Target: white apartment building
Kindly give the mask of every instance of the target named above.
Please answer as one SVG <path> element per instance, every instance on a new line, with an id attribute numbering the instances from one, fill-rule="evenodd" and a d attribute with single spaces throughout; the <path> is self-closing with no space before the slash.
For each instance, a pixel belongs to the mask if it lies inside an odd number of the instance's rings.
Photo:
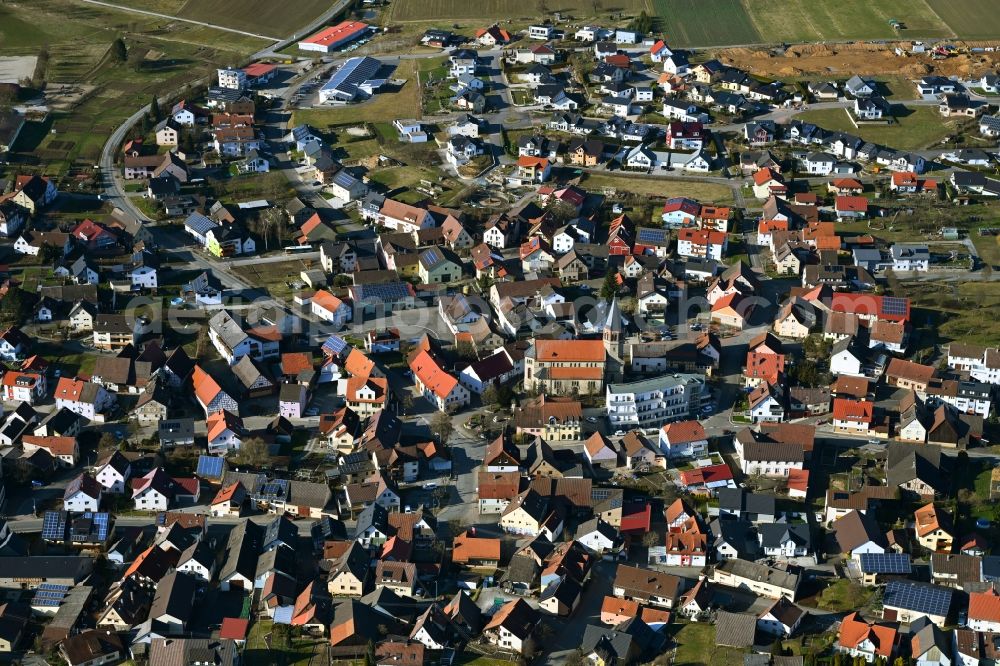
<path id="1" fill-rule="evenodd" d="M 606 407 L 610 424 L 614 430 L 627 430 L 636 428 L 658 430 L 665 422 L 690 418 L 697 414 L 705 394 L 705 380 L 702 375 L 690 374 L 675 374 L 628 383 L 609 384 L 606 389 Z"/>

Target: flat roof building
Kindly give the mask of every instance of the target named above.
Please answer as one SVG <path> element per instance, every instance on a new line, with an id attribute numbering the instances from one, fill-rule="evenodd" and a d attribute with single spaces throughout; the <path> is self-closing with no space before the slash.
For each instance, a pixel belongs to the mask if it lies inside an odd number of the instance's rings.
<path id="1" fill-rule="evenodd" d="M 369 30 L 370 26 L 362 22 L 350 21 L 345 21 L 333 26 L 327 27 L 304 40 L 298 42 L 298 48 L 302 50 L 328 53 L 359 38 Z"/>

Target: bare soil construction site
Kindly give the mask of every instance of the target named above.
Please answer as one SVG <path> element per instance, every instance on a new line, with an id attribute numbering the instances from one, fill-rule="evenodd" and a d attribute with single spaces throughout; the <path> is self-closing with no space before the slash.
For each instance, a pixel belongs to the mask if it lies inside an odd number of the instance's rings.
<path id="1" fill-rule="evenodd" d="M 781 52 L 771 48 L 734 48 L 719 50 L 719 59 L 726 63 L 740 66 L 759 76 L 782 78 L 815 75 L 843 77 L 855 74 L 876 75 L 891 72 L 895 75 L 911 78 L 919 78 L 931 74 L 968 77 L 995 71 L 1000 60 L 1000 47 L 995 43 L 961 42 L 949 43 L 954 49 L 947 55 L 934 57 L 930 48 L 924 53 L 912 53 L 912 42 L 896 42 L 878 43 L 856 42 L 840 44 L 817 44 L 795 45 Z M 980 50 L 987 48 L 998 48 L 994 51 Z M 898 56 L 897 48 L 904 54 Z"/>

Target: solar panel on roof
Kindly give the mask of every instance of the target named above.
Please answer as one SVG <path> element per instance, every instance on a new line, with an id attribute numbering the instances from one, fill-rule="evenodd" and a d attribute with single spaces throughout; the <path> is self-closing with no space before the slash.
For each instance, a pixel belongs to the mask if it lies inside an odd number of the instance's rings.
<path id="1" fill-rule="evenodd" d="M 424 255 L 428 264 L 431 265 L 437 264 L 441 259 L 436 251 L 437 250 L 429 249 L 425 251 Z"/>
<path id="2" fill-rule="evenodd" d="M 36 590 L 32 598 L 31 605 L 35 607 L 58 607 L 69 591 L 69 586 L 47 583 L 41 583 Z"/>
<path id="3" fill-rule="evenodd" d="M 342 338 L 336 335 L 331 335 L 324 343 L 322 346 L 323 351 L 329 354 L 340 355 L 348 346 L 347 342 Z"/>
<path id="4" fill-rule="evenodd" d="M 653 229 L 647 229 L 643 228 L 638 231 L 637 236 L 637 241 L 640 243 L 658 243 L 663 241 L 665 235 L 661 230 Z"/>
<path id="5" fill-rule="evenodd" d="M 201 455 L 198 462 L 196 474 L 198 476 L 209 478 L 218 478 L 222 477 L 224 458 L 217 456 Z"/>
<path id="6" fill-rule="evenodd" d="M 911 571 L 911 562 L 910 555 L 902 553 L 865 553 L 860 555 L 860 563 L 861 571 L 865 573 L 886 574 L 909 574 Z"/>
<path id="7" fill-rule="evenodd" d="M 890 581 L 886 586 L 882 605 L 911 610 L 928 615 L 947 616 L 951 603 L 951 590 L 937 586 L 906 581 Z"/>
<path id="8" fill-rule="evenodd" d="M 94 529 L 93 529 L 95 540 L 102 542 L 107 539 L 109 531 L 110 515 L 105 512 L 94 513 L 88 512 L 83 513 L 83 518 L 88 518 L 93 520 Z"/>
<path id="9" fill-rule="evenodd" d="M 260 491 L 260 496 L 265 497 L 284 498 L 287 494 L 287 481 L 282 479 L 275 479 L 263 485 Z"/>
<path id="10" fill-rule="evenodd" d="M 359 285 L 357 290 L 358 300 L 372 300 L 386 302 L 396 301 L 409 295 L 406 285 L 400 281 L 394 283 L 390 283 L 367 285 Z"/>
<path id="11" fill-rule="evenodd" d="M 43 517 L 42 537 L 46 540 L 51 541 L 61 541 L 65 540 L 66 534 L 66 516 L 64 512 L 60 511 L 47 511 Z"/>
<path id="12" fill-rule="evenodd" d="M 905 315 L 908 307 L 908 299 L 897 297 L 887 297 L 882 298 L 882 309 L 883 313 L 891 315 Z"/>

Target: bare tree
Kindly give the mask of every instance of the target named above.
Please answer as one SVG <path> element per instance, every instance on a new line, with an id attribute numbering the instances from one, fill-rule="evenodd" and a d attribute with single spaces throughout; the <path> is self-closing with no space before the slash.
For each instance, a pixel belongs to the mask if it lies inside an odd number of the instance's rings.
<path id="1" fill-rule="evenodd" d="M 445 444 L 454 432 L 454 425 L 451 417 L 447 412 L 437 411 L 431 420 L 431 428 L 434 433 L 437 434 L 441 443 Z"/>
<path id="2" fill-rule="evenodd" d="M 282 207 L 274 206 L 263 211 L 257 220 L 260 235 L 265 243 L 265 251 L 269 251 L 270 247 L 271 238 L 280 243 L 283 239 L 287 230 L 288 220 L 288 216 L 286 212 Z"/>

